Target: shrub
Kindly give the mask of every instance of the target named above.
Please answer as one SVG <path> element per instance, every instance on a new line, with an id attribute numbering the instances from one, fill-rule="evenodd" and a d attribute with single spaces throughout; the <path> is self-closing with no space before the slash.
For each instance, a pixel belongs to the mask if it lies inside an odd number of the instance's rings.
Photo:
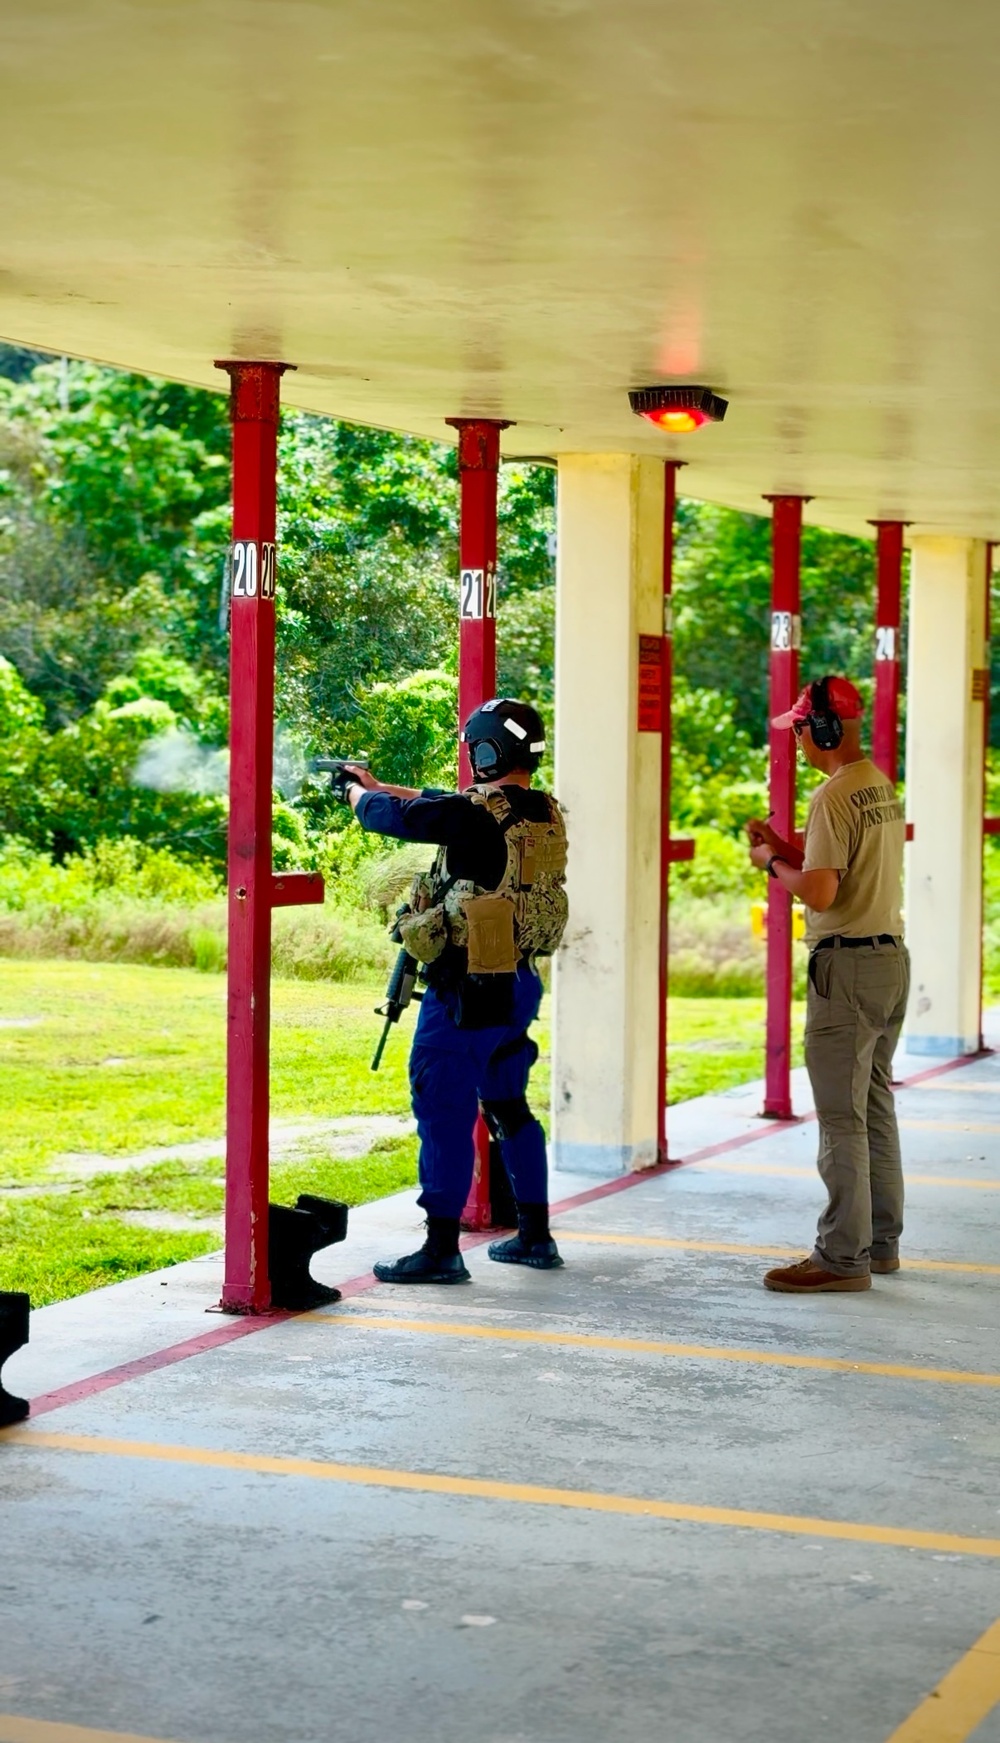
<path id="1" fill-rule="evenodd" d="M 97 895 L 112 894 L 118 898 L 144 899 L 189 907 L 219 894 L 222 882 L 210 868 L 196 867 L 175 857 L 168 849 L 151 847 L 126 835 L 117 839 L 102 839 L 59 865 L 21 840 L 9 839 L 0 845 L 0 909 L 11 911 L 55 907 L 68 912 L 86 907 Z"/>
<path id="2" fill-rule="evenodd" d="M 457 679 L 439 670 L 417 672 L 397 681 L 374 684 L 362 695 L 357 725 L 379 778 L 392 784 L 416 787 L 440 785 L 449 788 L 455 784 L 455 746 L 457 711 Z"/>
<path id="3" fill-rule="evenodd" d="M 737 837 L 717 829 L 703 826 L 687 827 L 682 823 L 675 823 L 672 830 L 676 836 L 694 838 L 696 854 L 692 860 L 676 862 L 671 872 L 671 897 L 712 898 L 718 896 L 753 896 L 761 894 L 761 874 L 749 861 L 745 836 Z"/>

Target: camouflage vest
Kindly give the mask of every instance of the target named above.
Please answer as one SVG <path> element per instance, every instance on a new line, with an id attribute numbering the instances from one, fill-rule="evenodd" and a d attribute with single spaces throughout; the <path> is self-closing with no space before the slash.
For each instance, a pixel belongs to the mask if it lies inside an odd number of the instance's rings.
<path id="1" fill-rule="evenodd" d="M 501 787 L 481 786 L 467 789 L 465 796 L 488 809 L 503 832 L 507 855 L 506 869 L 495 890 L 489 891 L 471 881 L 450 877 L 446 849 L 440 849 L 430 871 L 416 875 L 411 889 L 410 910 L 398 920 L 400 938 L 409 952 L 425 964 L 435 961 L 449 943 L 469 951 L 469 972 L 492 973 L 512 972 L 520 958 L 553 954 L 560 944 L 568 918 L 565 878 L 567 839 L 562 811 L 556 800 L 547 794 L 548 821 L 525 819 L 514 810 Z M 509 956 L 511 931 L 513 955 Z"/>

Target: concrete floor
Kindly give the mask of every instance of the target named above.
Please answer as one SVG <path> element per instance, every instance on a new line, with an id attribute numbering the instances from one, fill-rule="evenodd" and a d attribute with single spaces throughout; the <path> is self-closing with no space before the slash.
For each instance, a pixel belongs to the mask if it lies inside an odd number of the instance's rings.
<path id="1" fill-rule="evenodd" d="M 815 1125 L 763 1126 L 754 1088 L 673 1110 L 674 1153 L 719 1147 L 699 1163 L 566 1208 L 558 1217 L 567 1269 L 540 1275 L 491 1265 L 481 1245 L 468 1254 L 474 1286 L 445 1292 L 367 1287 L 371 1259 L 406 1249 L 418 1219 L 410 1194 L 353 1213 L 351 1238 L 316 1267 L 327 1280 L 360 1279 L 343 1306 L 206 1345 L 247 1327 L 204 1314 L 220 1292 L 218 1259 L 203 1260 L 36 1313 L 30 1346 L 6 1365 L 7 1386 L 48 1403 L 25 1428 L 0 1436 L 0 1743 L 98 1743 L 109 1734 L 193 1743 L 357 1743 L 368 1737 L 461 1743 L 802 1743 L 818 1734 L 857 1743 L 1000 1743 L 1000 1647 L 965 1658 L 1000 1613 L 1000 1243 L 1000 1060 L 983 1058 L 899 1092 L 910 1184 L 905 1270 L 861 1294 L 802 1300 L 766 1293 L 758 1281 L 773 1249 L 807 1251 L 821 1195 L 813 1166 Z M 958 1685 L 906 1725 L 935 1683 L 963 1660 Z M 557 1175 L 553 1197 L 580 1200 L 596 1182 Z M 195 1339 L 197 1351 L 142 1372 L 145 1359 Z M 900 1073 L 927 1071 L 929 1061 L 900 1061 Z"/>

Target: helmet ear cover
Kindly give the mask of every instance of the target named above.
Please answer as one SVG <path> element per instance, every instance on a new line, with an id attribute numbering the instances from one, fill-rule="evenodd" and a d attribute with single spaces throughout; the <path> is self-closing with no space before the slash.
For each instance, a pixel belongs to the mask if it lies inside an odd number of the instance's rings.
<path id="1" fill-rule="evenodd" d="M 813 743 L 819 751 L 832 751 L 838 748 L 843 738 L 843 722 L 831 705 L 829 698 L 829 678 L 825 677 L 811 684 L 811 711 L 805 722 L 809 727 Z"/>
<path id="2" fill-rule="evenodd" d="M 483 704 L 470 715 L 460 736 L 467 747 L 471 766 L 477 781 L 492 782 L 499 780 L 516 768 L 524 768 L 533 774 L 544 750 L 544 727 L 535 709 L 509 698 L 495 698 Z"/>
<path id="3" fill-rule="evenodd" d="M 496 740 L 490 737 L 476 739 L 468 745 L 470 763 L 474 774 L 478 780 L 488 781 L 499 775 L 510 771 L 505 748 Z"/>

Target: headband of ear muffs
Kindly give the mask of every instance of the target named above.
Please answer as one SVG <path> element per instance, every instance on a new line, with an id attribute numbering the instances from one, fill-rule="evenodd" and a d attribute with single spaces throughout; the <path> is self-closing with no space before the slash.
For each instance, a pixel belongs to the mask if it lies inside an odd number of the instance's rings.
<path id="1" fill-rule="evenodd" d="M 811 685 L 811 712 L 807 719 L 814 745 L 821 751 L 837 750 L 843 738 L 843 722 L 830 703 L 827 676 Z"/>

